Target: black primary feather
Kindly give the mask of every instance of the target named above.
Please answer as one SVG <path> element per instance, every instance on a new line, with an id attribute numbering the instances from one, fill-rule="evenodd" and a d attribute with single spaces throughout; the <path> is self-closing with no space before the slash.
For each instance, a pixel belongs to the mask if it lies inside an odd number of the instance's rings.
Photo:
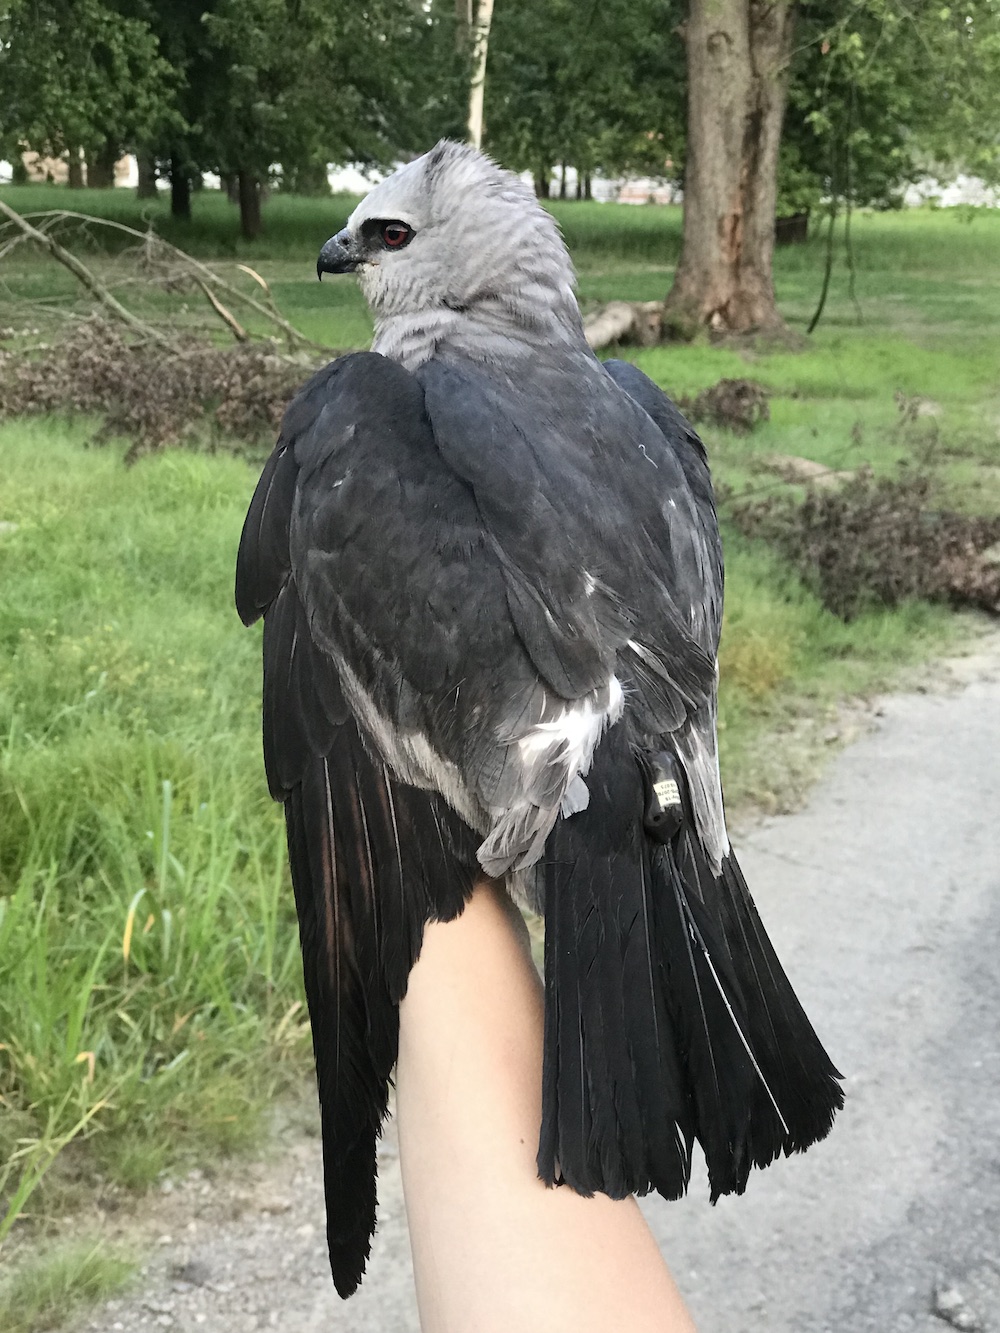
<path id="1" fill-rule="evenodd" d="M 283 800 L 321 1107 L 328 1245 L 335 1285 L 342 1296 L 349 1296 L 360 1282 L 369 1253 L 376 1212 L 376 1150 L 398 1046 L 398 1009 L 428 919 L 449 919 L 461 911 L 476 876 L 478 840 L 437 793 L 399 783 L 367 747 L 344 700 L 335 663 L 315 638 L 292 571 L 291 533 L 303 476 L 294 431 L 307 430 L 327 405 L 340 368 L 337 364 L 313 379 L 290 409 L 279 445 L 264 471 L 246 520 L 237 569 L 237 607 L 247 623 L 265 614 L 263 719 L 265 764 L 272 795 Z"/>

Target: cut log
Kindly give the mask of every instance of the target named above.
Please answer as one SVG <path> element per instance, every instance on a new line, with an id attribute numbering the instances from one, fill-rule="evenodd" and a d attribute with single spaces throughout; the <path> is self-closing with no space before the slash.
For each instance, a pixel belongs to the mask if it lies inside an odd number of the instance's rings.
<path id="1" fill-rule="evenodd" d="M 763 456 L 756 464 L 759 469 L 772 473 L 788 483 L 818 486 L 822 488 L 836 487 L 855 477 L 856 473 L 850 470 L 834 470 L 814 460 L 803 457 L 779 454 Z"/>
<path id="2" fill-rule="evenodd" d="M 663 303 L 658 301 L 644 302 L 612 301 L 591 314 L 584 321 L 584 331 L 589 347 L 598 350 L 614 344 L 652 346 L 660 341 Z"/>

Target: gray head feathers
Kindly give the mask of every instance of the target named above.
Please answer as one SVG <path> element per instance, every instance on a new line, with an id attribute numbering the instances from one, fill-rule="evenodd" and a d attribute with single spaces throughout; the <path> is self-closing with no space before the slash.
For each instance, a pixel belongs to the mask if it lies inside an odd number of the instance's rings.
<path id="1" fill-rule="evenodd" d="M 470 146 L 445 141 L 396 172 L 371 191 L 348 219 L 347 229 L 363 248 L 357 274 L 376 321 L 375 349 L 413 367 L 448 344 L 478 359 L 509 355 L 518 349 L 569 342 L 584 346 L 571 262 L 555 221 L 519 179 Z M 403 222 L 412 234 L 406 246 L 393 251 L 380 243 L 378 222 Z"/>

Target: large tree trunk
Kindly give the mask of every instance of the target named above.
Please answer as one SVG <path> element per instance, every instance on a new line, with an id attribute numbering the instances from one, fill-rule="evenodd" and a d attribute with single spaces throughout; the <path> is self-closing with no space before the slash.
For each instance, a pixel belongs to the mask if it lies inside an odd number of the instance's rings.
<path id="1" fill-rule="evenodd" d="M 79 148 L 69 149 L 68 160 L 68 188 L 73 189 L 84 189 L 84 171 Z"/>
<path id="2" fill-rule="evenodd" d="M 157 186 L 157 173 L 155 157 L 149 152 L 141 150 L 136 153 L 138 179 L 137 186 L 137 199 L 155 199 L 158 193 Z"/>
<path id="3" fill-rule="evenodd" d="M 686 34 L 688 74 L 688 142 L 684 184 L 684 225 L 682 254 L 665 307 L 664 327 L 667 334 L 689 339 L 705 326 L 716 333 L 783 332 L 785 325 L 776 308 L 772 269 L 779 147 L 785 106 L 797 0 L 691 0 Z"/>
<path id="4" fill-rule="evenodd" d="M 246 240 L 254 240 L 259 235 L 261 227 L 261 199 L 260 182 L 255 173 L 247 170 L 239 170 L 238 178 L 241 233 Z"/>
<path id="5" fill-rule="evenodd" d="M 191 185 L 190 176 L 177 157 L 172 157 L 170 171 L 171 203 L 171 215 L 175 218 L 187 221 L 191 219 Z"/>
<path id="6" fill-rule="evenodd" d="M 109 189 L 115 186 L 115 168 L 118 157 L 118 146 L 110 142 L 106 142 L 98 148 L 87 152 L 87 182 L 89 188 Z"/>

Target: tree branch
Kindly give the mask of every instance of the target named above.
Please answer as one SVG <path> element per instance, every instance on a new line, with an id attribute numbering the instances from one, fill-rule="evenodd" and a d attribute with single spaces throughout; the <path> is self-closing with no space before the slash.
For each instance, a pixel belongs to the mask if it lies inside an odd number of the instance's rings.
<path id="1" fill-rule="evenodd" d="M 328 353 L 335 350 L 306 336 L 278 313 L 271 297 L 271 308 L 227 282 L 209 267 L 152 232 L 140 231 L 125 224 L 108 219 L 96 218 L 69 210 L 56 210 L 28 216 L 51 223 L 66 219 L 90 225 L 96 224 L 130 235 L 143 243 L 149 253 L 154 253 L 157 246 L 165 254 L 174 256 L 198 278 L 252 309 L 280 329 L 291 343 Z M 49 245 L 44 233 L 25 224 L 26 220 L 3 204 L 3 212 L 33 237 L 36 232 L 42 239 L 41 243 Z"/>
<path id="2" fill-rule="evenodd" d="M 55 259 L 69 269 L 83 286 L 109 311 L 136 334 L 144 339 L 152 341 L 165 348 L 174 349 L 171 340 L 127 310 L 78 258 L 55 241 L 53 237 L 31 225 L 27 220 L 0 199 L 0 213 L 21 230 L 25 236 L 43 248 Z"/>

